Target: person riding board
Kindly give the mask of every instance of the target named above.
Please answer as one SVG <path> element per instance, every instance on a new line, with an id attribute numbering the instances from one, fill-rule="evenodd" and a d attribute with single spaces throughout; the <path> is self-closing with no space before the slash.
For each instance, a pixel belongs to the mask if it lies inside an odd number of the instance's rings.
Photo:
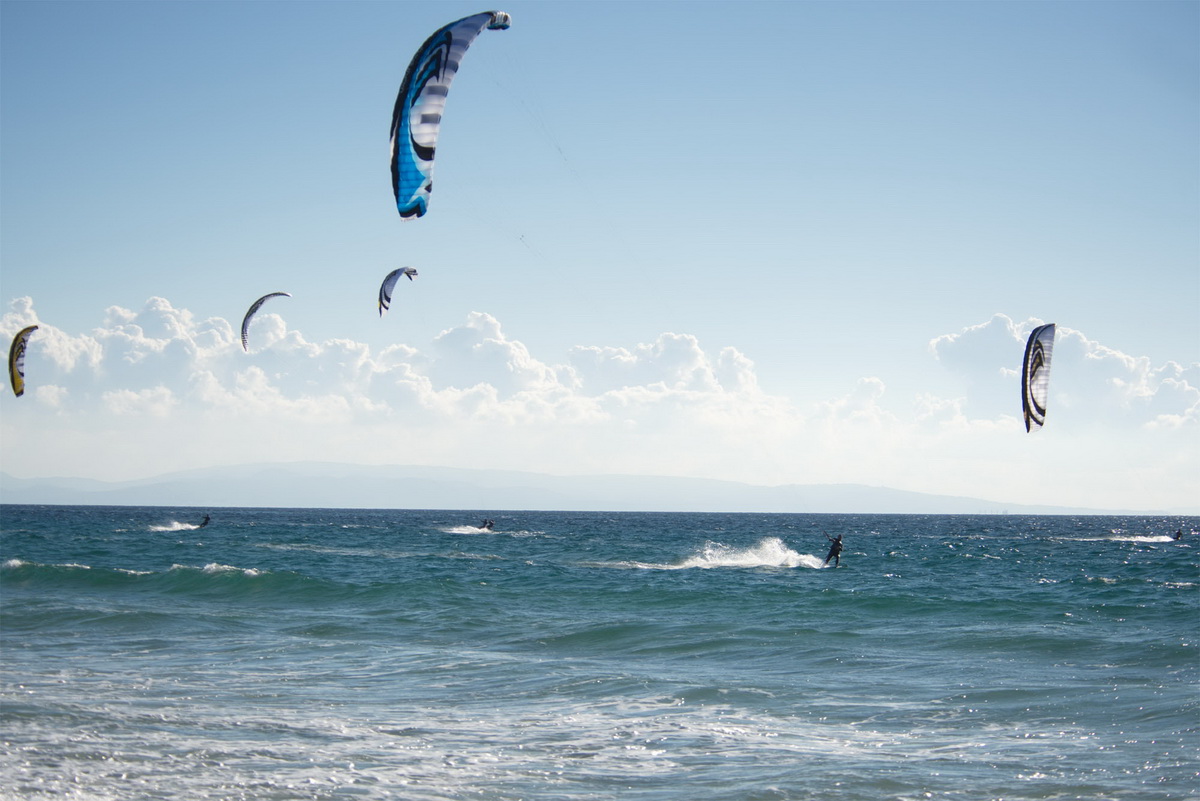
<path id="1" fill-rule="evenodd" d="M 823 564 L 827 566 L 831 559 L 835 561 L 835 567 L 840 566 L 840 554 L 843 548 L 842 535 L 840 534 L 835 538 L 830 536 L 825 532 L 823 532 L 827 538 L 832 543 L 828 554 Z"/>

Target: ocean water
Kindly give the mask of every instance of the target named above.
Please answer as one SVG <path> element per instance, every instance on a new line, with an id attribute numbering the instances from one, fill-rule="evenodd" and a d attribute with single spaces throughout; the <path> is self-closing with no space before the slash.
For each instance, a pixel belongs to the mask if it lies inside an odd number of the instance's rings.
<path id="1" fill-rule="evenodd" d="M 517 799 L 667 801 L 953 799 L 1070 799 L 1143 801 L 1200 798 L 1200 537 L 1198 518 L 592 513 L 8 506 L 0 510 L 0 792 L 7 799 Z M 824 567 L 825 532 L 845 535 L 841 567 Z M 475 527 L 486 514 L 497 522 L 491 533 Z"/>

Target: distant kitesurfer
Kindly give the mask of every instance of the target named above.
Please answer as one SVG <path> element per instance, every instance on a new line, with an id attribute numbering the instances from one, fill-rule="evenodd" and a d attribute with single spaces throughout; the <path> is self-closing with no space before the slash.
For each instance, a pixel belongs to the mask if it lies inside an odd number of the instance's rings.
<path id="1" fill-rule="evenodd" d="M 480 524 L 479 528 L 490 531 L 494 528 L 494 521 L 491 519 L 486 519 Z"/>
<path id="2" fill-rule="evenodd" d="M 1180 527 L 1175 533 L 1172 538 L 1177 541 L 1182 539 L 1183 535 L 1182 529 Z"/>
<path id="3" fill-rule="evenodd" d="M 829 537 L 827 533 L 823 532 L 831 544 L 830 550 L 824 562 L 825 566 L 833 559 L 836 567 L 840 565 L 840 554 L 843 548 L 842 535 L 840 534 L 835 537 Z"/>
<path id="4" fill-rule="evenodd" d="M 204 518 L 200 524 L 199 524 L 198 528 L 202 528 L 208 525 L 211 519 L 209 514 L 204 514 Z"/>

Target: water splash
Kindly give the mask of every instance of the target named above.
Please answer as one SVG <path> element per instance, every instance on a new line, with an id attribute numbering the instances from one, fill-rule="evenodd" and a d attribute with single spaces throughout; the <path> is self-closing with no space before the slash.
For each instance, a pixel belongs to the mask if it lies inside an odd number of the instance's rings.
<path id="1" fill-rule="evenodd" d="M 171 532 L 196 530 L 201 527 L 197 524 L 193 524 L 176 521 L 171 521 L 170 523 L 159 525 L 150 525 L 149 530 L 155 532 Z"/>
<path id="2" fill-rule="evenodd" d="M 820 569 L 825 566 L 820 558 L 811 554 L 801 554 L 791 549 L 778 537 L 765 537 L 751 547 L 740 548 L 713 541 L 708 542 L 697 552 L 676 563 L 653 563 L 634 561 L 611 563 L 599 563 L 595 566 L 661 570 L 776 567 Z"/>
<path id="3" fill-rule="evenodd" d="M 778 537 L 767 537 L 748 548 L 738 548 L 715 542 L 707 542 L 700 552 L 673 566 L 680 569 L 693 568 L 708 569 L 726 567 L 797 567 L 820 568 L 823 564 L 818 557 L 808 554 L 801 554 L 791 549 Z"/>
<path id="4" fill-rule="evenodd" d="M 452 534 L 485 534 L 500 533 L 490 529 L 469 525 L 457 525 L 453 526 L 444 527 L 440 529 L 443 533 Z"/>

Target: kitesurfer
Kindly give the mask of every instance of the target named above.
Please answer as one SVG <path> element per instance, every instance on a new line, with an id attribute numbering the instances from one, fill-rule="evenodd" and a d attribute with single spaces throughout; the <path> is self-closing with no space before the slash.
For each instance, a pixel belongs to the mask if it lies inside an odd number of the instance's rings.
<path id="1" fill-rule="evenodd" d="M 494 528 L 494 521 L 490 519 L 486 519 L 480 524 L 479 528 L 490 531 Z"/>
<path id="2" fill-rule="evenodd" d="M 1172 538 L 1177 541 L 1182 539 L 1183 535 L 1182 529 L 1180 527 L 1175 533 Z"/>
<path id="3" fill-rule="evenodd" d="M 843 548 L 842 535 L 840 534 L 835 537 L 831 537 L 825 532 L 823 532 L 831 544 L 829 552 L 824 562 L 824 566 L 834 559 L 835 567 L 840 566 L 840 554 Z"/>
<path id="4" fill-rule="evenodd" d="M 209 514 L 205 514 L 203 519 L 201 523 L 199 524 L 198 528 L 203 528 L 208 525 L 211 519 Z"/>

